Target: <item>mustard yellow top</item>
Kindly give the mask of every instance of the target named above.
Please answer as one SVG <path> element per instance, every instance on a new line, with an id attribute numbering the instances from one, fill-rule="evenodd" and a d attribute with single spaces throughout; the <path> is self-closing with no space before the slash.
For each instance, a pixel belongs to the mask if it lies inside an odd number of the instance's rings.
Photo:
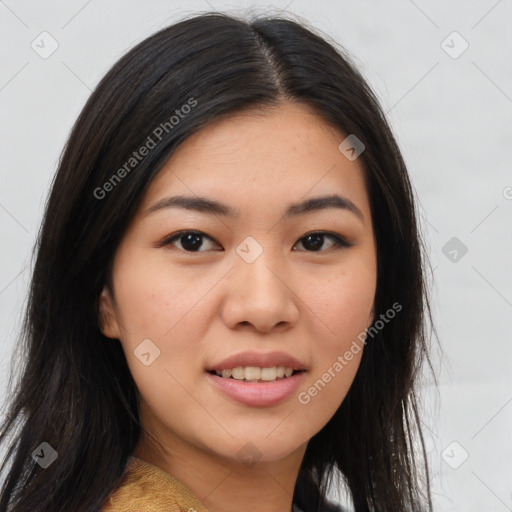
<path id="1" fill-rule="evenodd" d="M 111 493 L 101 508 L 100 512 L 209 512 L 206 508 L 186 485 L 162 469 L 133 455 L 128 458 L 123 475 L 117 487 Z M 293 512 L 303 512 L 296 504 L 292 504 Z M 342 509 L 327 509 L 334 512 L 343 510 Z"/>
<path id="2" fill-rule="evenodd" d="M 111 493 L 103 505 L 100 512 L 208 512 L 207 508 L 201 503 L 187 486 L 162 469 L 132 455 L 129 458 L 120 483 Z"/>

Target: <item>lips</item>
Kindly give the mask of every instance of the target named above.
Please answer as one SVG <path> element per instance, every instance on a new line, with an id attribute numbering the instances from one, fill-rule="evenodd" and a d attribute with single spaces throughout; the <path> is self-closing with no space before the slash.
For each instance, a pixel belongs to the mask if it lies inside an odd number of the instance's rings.
<path id="1" fill-rule="evenodd" d="M 299 371 L 289 377 L 270 382 L 248 382 L 221 377 L 215 374 L 205 372 L 204 377 L 206 381 L 218 392 L 225 397 L 237 404 L 252 407 L 269 407 L 276 406 L 292 398 L 298 391 L 304 380 L 306 373 L 305 371 Z"/>
<path id="2" fill-rule="evenodd" d="M 253 367 L 268 368 L 281 366 L 298 371 L 307 369 L 305 365 L 295 358 L 283 352 L 272 352 L 264 353 L 251 351 L 233 355 L 225 359 L 206 368 L 206 371 L 211 373 L 216 371 L 220 371 L 237 367 Z"/>
<path id="3" fill-rule="evenodd" d="M 307 368 L 305 364 L 293 357 L 283 352 L 260 352 L 250 351 L 233 355 L 206 368 L 205 380 L 224 396 L 237 403 L 252 407 L 268 407 L 275 406 L 291 398 L 297 391 L 299 387 L 304 380 Z M 271 381 L 257 380 L 253 381 L 239 380 L 228 377 L 232 370 L 236 372 L 245 371 L 254 372 L 257 368 L 282 372 L 287 372 L 283 377 L 278 377 Z M 216 372 L 221 372 L 220 376 Z"/>

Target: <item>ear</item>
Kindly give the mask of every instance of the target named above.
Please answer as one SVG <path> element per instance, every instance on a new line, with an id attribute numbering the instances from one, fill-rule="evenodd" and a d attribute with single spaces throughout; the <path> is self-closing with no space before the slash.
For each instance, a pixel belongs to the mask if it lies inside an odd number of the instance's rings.
<path id="1" fill-rule="evenodd" d="M 117 319 L 117 315 L 114 307 L 114 303 L 111 294 L 106 285 L 105 285 L 99 297 L 98 314 L 98 320 L 100 329 L 105 336 L 114 339 L 119 339 L 120 335 L 119 323 Z"/>

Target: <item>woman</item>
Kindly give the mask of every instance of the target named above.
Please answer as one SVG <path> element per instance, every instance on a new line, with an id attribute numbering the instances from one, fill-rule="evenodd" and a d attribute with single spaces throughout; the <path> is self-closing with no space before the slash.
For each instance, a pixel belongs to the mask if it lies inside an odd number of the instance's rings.
<path id="1" fill-rule="evenodd" d="M 342 510 L 326 499 L 327 486 L 346 491 L 354 511 L 431 511 L 428 471 L 414 388 L 422 361 L 427 358 L 425 327 L 430 314 L 413 194 L 404 162 L 374 94 L 344 52 L 303 24 L 280 18 L 259 18 L 247 21 L 215 12 L 188 18 L 149 37 L 121 58 L 98 85 L 78 118 L 62 156 L 45 211 L 24 325 L 26 364 L 1 433 L 0 442 L 21 422 L 2 467 L 6 475 L 0 501 L 0 510 L 22 511 L 237 510 L 293 511 Z"/>

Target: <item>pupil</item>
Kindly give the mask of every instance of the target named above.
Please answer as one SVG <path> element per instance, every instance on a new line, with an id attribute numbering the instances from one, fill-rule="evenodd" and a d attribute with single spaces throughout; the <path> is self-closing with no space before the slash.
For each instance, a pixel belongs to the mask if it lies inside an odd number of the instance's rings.
<path id="1" fill-rule="evenodd" d="M 182 245 L 185 249 L 194 251 L 195 250 L 200 247 L 201 243 L 201 235 L 197 234 L 188 234 L 183 237 Z M 192 239 L 193 243 L 190 243 Z"/>
<path id="2" fill-rule="evenodd" d="M 323 244 L 323 235 L 318 234 L 316 235 L 308 235 L 305 239 L 306 243 L 304 245 L 307 243 L 310 243 L 311 239 L 316 240 L 317 243 L 314 243 L 310 244 L 315 250 L 321 248 Z"/>

